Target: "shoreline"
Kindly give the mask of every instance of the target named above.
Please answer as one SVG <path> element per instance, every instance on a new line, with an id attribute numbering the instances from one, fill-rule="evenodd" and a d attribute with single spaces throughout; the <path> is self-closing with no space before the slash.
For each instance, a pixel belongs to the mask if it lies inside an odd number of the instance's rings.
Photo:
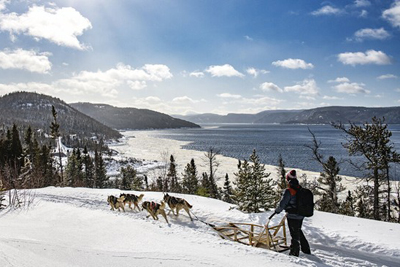
<path id="1" fill-rule="evenodd" d="M 190 142 L 181 141 L 157 137 L 153 136 L 156 130 L 138 130 L 136 131 L 124 131 L 120 133 L 124 136 L 122 143 L 111 145 L 110 147 L 118 152 L 121 157 L 130 157 L 146 161 L 156 161 L 169 163 L 170 156 L 173 155 L 177 166 L 177 172 L 180 177 L 185 167 L 193 157 L 196 164 L 199 177 L 204 172 L 208 172 L 205 155 L 206 151 L 202 151 L 183 149 L 182 147 Z M 221 155 L 217 155 L 217 160 L 219 163 L 216 173 L 218 185 L 222 187 L 225 179 L 225 175 L 228 174 L 231 183 L 236 179 L 234 174 L 237 170 L 238 159 Z M 355 177 L 342 175 L 338 175 L 342 178 L 342 184 L 347 188 L 340 194 L 345 197 L 348 190 L 353 190 L 365 180 Z M 284 168 L 288 171 L 294 169 L 298 172 L 299 176 L 306 174 L 309 181 L 313 181 L 314 179 L 319 177 L 319 172 L 304 170 L 294 167 L 286 167 Z M 270 178 L 277 179 L 278 175 L 277 166 L 265 164 L 265 171 L 270 174 Z M 156 169 L 152 170 L 148 170 L 149 182 L 161 175 L 161 171 Z"/>

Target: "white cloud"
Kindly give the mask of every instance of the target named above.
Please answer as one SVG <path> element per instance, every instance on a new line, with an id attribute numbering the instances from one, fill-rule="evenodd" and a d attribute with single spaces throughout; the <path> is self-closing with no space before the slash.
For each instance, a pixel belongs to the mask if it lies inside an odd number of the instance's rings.
<path id="1" fill-rule="evenodd" d="M 313 79 L 306 79 L 301 82 L 300 82 L 293 86 L 288 86 L 284 88 L 284 91 L 287 92 L 293 92 L 298 93 L 302 95 L 317 95 L 318 93 L 318 88 L 315 80 Z"/>
<path id="2" fill-rule="evenodd" d="M 180 96 L 182 97 L 177 97 L 173 98 L 172 103 L 177 104 L 184 104 L 189 105 L 197 103 L 206 102 L 204 99 L 199 100 L 195 100 L 187 96 Z"/>
<path id="3" fill-rule="evenodd" d="M 284 68 L 295 69 L 311 69 L 314 67 L 313 64 L 309 63 L 306 63 L 304 60 L 300 59 L 296 59 L 288 58 L 290 59 L 276 61 L 272 63 L 272 65 Z"/>
<path id="4" fill-rule="evenodd" d="M 328 80 L 328 83 L 338 83 L 349 82 L 350 80 L 346 77 L 339 77 L 334 80 Z"/>
<path id="5" fill-rule="evenodd" d="M 364 28 L 366 29 L 361 29 L 354 33 L 354 39 L 357 41 L 363 41 L 367 39 L 373 39 L 382 40 L 386 39 L 390 37 L 390 34 L 383 28 L 376 29 Z"/>
<path id="6" fill-rule="evenodd" d="M 370 1 L 366 0 L 355 0 L 354 6 L 355 5 L 357 7 L 366 7 L 371 5 Z"/>
<path id="7" fill-rule="evenodd" d="M 397 0 L 392 4 L 391 8 L 384 11 L 383 10 L 382 17 L 391 23 L 393 27 L 399 27 L 400 29 L 400 1 Z"/>
<path id="8" fill-rule="evenodd" d="M 28 51 L 26 50 L 19 49 L 11 51 L 8 50 L 0 51 L 0 68 L 7 69 L 21 69 L 26 70 L 31 72 L 44 73 L 48 73 L 51 69 L 52 65 L 48 58 L 49 53 L 38 53 L 32 50 Z"/>
<path id="9" fill-rule="evenodd" d="M 333 87 L 336 91 L 340 93 L 355 94 L 359 93 L 368 94 L 370 93 L 370 91 L 365 89 L 364 87 L 365 85 L 361 83 L 352 83 L 346 82 L 337 85 Z"/>
<path id="10" fill-rule="evenodd" d="M 172 75 L 169 71 L 168 67 L 164 65 L 154 65 L 146 64 L 141 68 L 135 69 L 128 65 L 125 65 L 120 63 L 114 68 L 104 71 L 91 72 L 87 71 L 82 71 L 79 73 L 74 75 L 70 78 L 57 80 L 49 84 L 39 84 L 42 86 L 37 86 L 37 83 L 19 84 L 12 84 L 12 86 L 3 85 L 3 89 L 6 88 L 11 89 L 16 88 L 21 90 L 25 90 L 25 88 L 37 88 L 36 92 L 49 93 L 45 90 L 51 90 L 51 92 L 65 92 L 71 95 L 90 95 L 101 96 L 111 98 L 115 98 L 118 94 L 118 90 L 124 85 L 136 90 L 142 89 L 146 87 L 148 82 L 160 82 L 166 79 L 170 79 Z"/>
<path id="11" fill-rule="evenodd" d="M 341 100 L 344 98 L 340 98 L 335 96 L 323 96 L 323 99 L 330 100 Z"/>
<path id="12" fill-rule="evenodd" d="M 230 77 L 243 77 L 244 75 L 236 70 L 230 65 L 228 64 L 224 64 L 226 65 L 216 65 L 208 67 L 205 71 L 211 74 L 213 78 L 214 77 L 221 77 L 225 76 Z"/>
<path id="13" fill-rule="evenodd" d="M 251 75 L 255 78 L 258 77 L 259 74 L 266 74 L 270 72 L 266 70 L 261 70 L 250 67 L 251 68 L 247 68 L 246 72 L 250 75 Z"/>
<path id="14" fill-rule="evenodd" d="M 0 0 L 0 11 L 4 10 L 6 7 L 6 5 L 11 1 L 9 0 Z"/>
<path id="15" fill-rule="evenodd" d="M 240 103 L 247 104 L 245 105 L 259 106 L 266 107 L 264 106 L 272 107 L 270 106 L 275 106 L 282 102 L 282 100 L 274 98 L 268 97 L 258 97 L 254 98 L 244 98 L 240 100 Z M 269 108 L 266 108 L 263 110 L 267 109 Z"/>
<path id="16" fill-rule="evenodd" d="M 141 90 L 147 87 L 147 85 L 146 81 L 127 81 L 128 86 L 132 89 L 135 90 Z"/>
<path id="17" fill-rule="evenodd" d="M 243 97 L 240 95 L 236 95 L 228 93 L 221 93 L 223 94 L 219 94 L 216 96 L 223 98 L 228 98 L 239 99 Z"/>
<path id="18" fill-rule="evenodd" d="M 354 66 L 358 64 L 363 65 L 367 64 L 371 64 L 384 65 L 391 64 L 391 59 L 383 52 L 381 51 L 369 50 L 364 53 L 362 52 L 356 52 L 354 53 L 350 52 L 342 53 L 338 55 L 338 61 L 339 61 L 346 65 L 352 65 Z"/>
<path id="19" fill-rule="evenodd" d="M 200 78 L 204 77 L 204 73 L 199 71 L 193 71 L 195 72 L 191 72 L 189 75 L 189 76 L 194 77 Z"/>
<path id="20" fill-rule="evenodd" d="M 382 75 L 376 78 L 381 80 L 385 79 L 397 79 L 398 77 L 398 76 L 391 74 L 384 74 L 386 75 Z"/>
<path id="21" fill-rule="evenodd" d="M 246 40 L 251 41 L 253 41 L 253 38 L 250 37 L 246 35 L 247 36 L 244 36 Z"/>
<path id="22" fill-rule="evenodd" d="M 311 14 L 315 16 L 324 15 L 338 15 L 344 12 L 340 9 L 327 5 L 317 10 L 312 12 Z"/>
<path id="23" fill-rule="evenodd" d="M 92 28 L 91 22 L 72 7 L 58 8 L 46 8 L 43 6 L 33 6 L 29 8 L 28 12 L 21 15 L 16 14 L 18 13 L 1 14 L 0 19 L 0 28 L 1 30 L 10 32 L 11 36 L 15 34 L 23 34 L 31 36 L 37 40 L 42 39 L 48 40 L 58 45 L 69 47 L 81 50 L 88 49 L 85 45 L 81 44 L 77 38 L 78 36 L 82 35 L 84 31 Z"/>
<path id="24" fill-rule="evenodd" d="M 368 11 L 364 10 L 363 9 L 359 15 L 359 17 L 364 18 L 366 18 L 368 15 Z"/>
<path id="25" fill-rule="evenodd" d="M 282 89 L 278 86 L 276 84 L 269 82 L 265 82 L 260 85 L 260 89 L 263 91 L 270 91 L 283 92 L 283 89 Z"/>

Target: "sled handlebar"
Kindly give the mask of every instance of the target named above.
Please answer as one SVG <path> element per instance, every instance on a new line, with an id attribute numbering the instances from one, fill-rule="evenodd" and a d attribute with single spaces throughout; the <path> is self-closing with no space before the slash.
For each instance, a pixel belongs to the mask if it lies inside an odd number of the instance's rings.
<path id="1" fill-rule="evenodd" d="M 272 217 L 277 213 L 275 212 L 271 215 L 270 216 L 268 219 L 271 220 L 272 218 Z"/>

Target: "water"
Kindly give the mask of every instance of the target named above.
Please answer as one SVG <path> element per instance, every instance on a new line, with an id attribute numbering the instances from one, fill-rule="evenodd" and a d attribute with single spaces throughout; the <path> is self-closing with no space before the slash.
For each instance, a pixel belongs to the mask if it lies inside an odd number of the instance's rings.
<path id="1" fill-rule="evenodd" d="M 206 151 L 212 147 L 222 155 L 239 159 L 248 159 L 254 148 L 262 163 L 270 165 L 278 165 L 278 159 L 281 154 L 286 166 L 318 172 L 322 170 L 321 166 L 312 158 L 312 150 L 308 147 L 312 146 L 312 136 L 309 131 L 309 129 L 314 133 L 317 139 L 321 144 L 319 152 L 323 155 L 325 160 L 330 156 L 334 156 L 340 164 L 340 174 L 360 177 L 364 176 L 347 161 L 351 160 L 359 163 L 364 160 L 362 156 L 354 157 L 350 157 L 342 144 L 346 143 L 345 134 L 329 125 L 288 125 L 266 124 L 227 124 L 217 125 L 202 125 L 202 129 L 172 129 L 156 131 L 155 135 L 159 137 L 183 141 L 189 141 L 190 143 L 182 148 L 191 150 Z M 400 148 L 400 125 L 390 125 L 389 128 L 393 134 L 391 140 L 397 150 Z M 393 176 L 397 175 L 396 166 L 393 166 L 392 171 Z"/>

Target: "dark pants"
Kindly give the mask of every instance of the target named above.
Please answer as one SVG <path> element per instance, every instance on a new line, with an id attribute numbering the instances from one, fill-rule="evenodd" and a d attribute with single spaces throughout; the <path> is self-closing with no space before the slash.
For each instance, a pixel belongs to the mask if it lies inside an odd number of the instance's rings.
<path id="1" fill-rule="evenodd" d="M 293 255 L 297 256 L 299 255 L 300 247 L 301 245 L 301 251 L 307 254 L 310 254 L 310 249 L 309 244 L 303 233 L 301 229 L 303 221 L 303 219 L 291 219 L 287 218 L 289 229 L 292 239 L 291 238 L 290 254 Z"/>

